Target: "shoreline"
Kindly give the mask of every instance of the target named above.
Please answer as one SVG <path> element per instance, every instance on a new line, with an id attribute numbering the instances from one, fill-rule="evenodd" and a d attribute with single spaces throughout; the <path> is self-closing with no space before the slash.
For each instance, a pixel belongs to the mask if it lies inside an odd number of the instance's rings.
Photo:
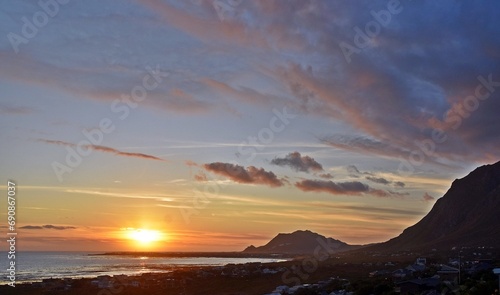
<path id="1" fill-rule="evenodd" d="M 359 292 L 377 287 L 395 291 L 417 285 L 421 288 L 429 288 L 438 292 L 446 290 L 447 286 L 455 281 L 457 273 L 444 274 L 440 272 L 447 263 L 461 253 L 463 268 L 462 279 L 473 287 L 484 287 L 484 279 L 493 287 L 499 282 L 490 269 L 499 266 L 499 250 L 488 249 L 482 252 L 480 262 L 477 256 L 478 249 L 461 249 L 464 251 L 396 252 L 391 253 L 365 252 L 340 253 L 317 263 L 312 270 L 311 256 L 305 256 L 283 262 L 231 264 L 220 266 L 203 266 L 195 265 L 163 268 L 167 272 L 153 273 L 149 272 L 136 275 L 105 275 L 81 279 L 46 279 L 39 283 L 25 284 L 17 283 L 15 288 L 4 285 L 0 285 L 0 293 L 4 295 L 82 294 L 121 294 L 125 295 L 154 294 L 173 294 L 196 295 L 206 294 L 219 295 L 257 295 L 277 293 L 286 290 L 287 294 L 321 292 L 329 294 L 333 291 Z M 418 261 L 422 261 L 424 256 L 425 271 L 411 270 Z M 301 287 L 306 290 L 298 291 Z M 407 276 L 400 276 L 403 272 Z"/>
<path id="2" fill-rule="evenodd" d="M 141 258 L 145 257 L 150 258 L 148 265 L 144 265 L 144 270 L 125 270 L 124 267 L 103 265 L 99 270 L 87 271 L 76 269 L 71 273 L 67 273 L 54 274 L 54 276 L 42 276 L 37 278 L 31 277 L 26 279 L 26 275 L 17 277 L 16 285 L 18 286 L 35 284 L 52 280 L 72 281 L 79 280 L 91 280 L 100 277 L 112 277 L 116 276 L 121 277 L 139 277 L 145 275 L 167 274 L 178 271 L 189 271 L 199 269 L 222 268 L 226 266 L 240 266 L 256 264 L 264 265 L 289 261 L 293 260 L 292 255 L 276 255 L 272 254 L 262 255 L 248 255 L 236 252 L 118 252 L 96 253 L 84 253 L 78 252 L 78 254 L 85 256 L 114 256 L 126 258 Z M 182 258 L 192 259 L 193 263 L 160 263 L 160 260 L 156 263 L 155 259 L 162 259 L 163 258 L 169 259 Z M 220 262 L 212 263 L 204 261 L 196 262 L 196 258 L 205 259 L 209 258 L 220 259 L 228 259 Z M 6 286 L 11 282 L 7 281 L 1 281 L 0 286 Z M 241 259 L 244 261 L 231 261 L 231 258 L 237 259 Z M 261 259 L 261 261 L 246 261 L 245 259 L 254 260 Z M 45 252 L 48 253 L 60 253 L 58 252 Z"/>
<path id="3" fill-rule="evenodd" d="M 272 253 L 257 253 L 235 252 L 136 252 L 120 251 L 118 252 L 109 252 L 93 254 L 88 254 L 88 256 L 108 256 L 143 257 L 161 257 L 184 258 L 190 257 L 211 258 L 251 258 L 274 259 L 289 259 L 294 258 L 300 256 L 300 254 Z"/>

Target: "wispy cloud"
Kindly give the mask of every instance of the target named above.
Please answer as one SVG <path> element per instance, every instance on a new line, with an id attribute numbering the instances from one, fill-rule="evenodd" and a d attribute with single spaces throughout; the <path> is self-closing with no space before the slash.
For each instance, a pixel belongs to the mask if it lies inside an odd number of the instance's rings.
<path id="1" fill-rule="evenodd" d="M 208 171 L 227 177 L 235 182 L 249 184 L 262 184 L 267 185 L 272 187 L 276 187 L 283 186 L 284 182 L 280 179 L 271 171 L 266 171 L 262 168 L 257 168 L 253 166 L 250 166 L 246 168 L 242 166 L 229 163 L 215 162 L 214 163 L 204 164 L 203 168 Z"/>
<path id="2" fill-rule="evenodd" d="M 382 177 L 378 177 L 368 176 L 365 178 L 370 181 L 375 183 L 382 184 L 386 185 L 392 183 L 386 179 Z"/>
<path id="3" fill-rule="evenodd" d="M 426 192 L 422 197 L 423 200 L 427 202 L 430 202 L 435 200 L 435 197 L 432 196 Z"/>
<path id="4" fill-rule="evenodd" d="M 346 167 L 346 169 L 350 174 L 351 177 L 360 178 L 361 175 L 368 175 L 364 178 L 374 183 L 385 185 L 392 185 L 395 187 L 400 188 L 404 188 L 406 184 L 404 182 L 400 181 L 393 181 L 386 179 L 387 178 L 377 176 L 378 173 L 375 172 L 361 171 L 354 165 L 350 165 Z"/>
<path id="5" fill-rule="evenodd" d="M 72 226 L 60 226 L 48 224 L 49 225 L 43 225 L 39 226 L 31 225 L 21 226 L 20 229 L 37 230 L 49 229 L 60 230 L 67 230 L 76 229 L 76 227 Z"/>
<path id="6" fill-rule="evenodd" d="M 140 153 L 135 153 L 125 152 L 109 147 L 98 145 L 83 145 L 82 147 L 84 148 L 106 153 L 110 153 L 119 156 L 139 158 L 146 159 L 162 161 L 167 161 L 160 158 L 152 155 Z M 36 141 L 51 144 L 71 147 L 75 148 L 78 146 L 75 144 L 63 141 L 55 140 L 39 139 Z"/>
<path id="7" fill-rule="evenodd" d="M 318 174 L 319 177 L 326 179 L 333 179 L 334 177 L 332 174 L 328 173 L 324 173 L 322 174 Z"/>
<path id="8" fill-rule="evenodd" d="M 23 115 L 30 114 L 34 112 L 34 109 L 30 107 L 22 106 L 17 106 L 9 104 L 4 103 L 0 103 L 0 114 L 11 115 Z"/>

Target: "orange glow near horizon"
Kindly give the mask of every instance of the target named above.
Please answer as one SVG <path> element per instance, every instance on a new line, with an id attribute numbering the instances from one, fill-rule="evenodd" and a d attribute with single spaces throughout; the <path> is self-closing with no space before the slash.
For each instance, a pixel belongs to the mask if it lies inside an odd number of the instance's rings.
<path id="1" fill-rule="evenodd" d="M 124 234 L 127 239 L 132 241 L 137 246 L 144 248 L 153 248 L 158 245 L 158 243 L 166 240 L 166 234 L 161 232 L 157 230 L 144 229 L 126 228 Z"/>

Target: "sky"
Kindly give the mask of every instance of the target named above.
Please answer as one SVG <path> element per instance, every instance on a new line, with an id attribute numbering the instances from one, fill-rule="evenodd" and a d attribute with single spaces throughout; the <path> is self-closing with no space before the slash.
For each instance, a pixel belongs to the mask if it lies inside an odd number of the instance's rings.
<path id="1" fill-rule="evenodd" d="M 279 233 L 308 229 L 355 245 L 389 240 L 423 217 L 457 177 L 462 178 L 477 166 L 497 162 L 500 157 L 498 127 L 500 123 L 500 3 L 496 1 L 271 1 L 216 0 L 162 1 L 51 0 L 31 1 L 8 0 L 0 8 L 0 174 L 2 194 L 7 195 L 8 180 L 16 184 L 16 229 L 19 249 L 26 251 L 239 251 L 251 244 L 262 245 Z M 7 232 L 7 201 L 2 197 L 0 231 Z"/>

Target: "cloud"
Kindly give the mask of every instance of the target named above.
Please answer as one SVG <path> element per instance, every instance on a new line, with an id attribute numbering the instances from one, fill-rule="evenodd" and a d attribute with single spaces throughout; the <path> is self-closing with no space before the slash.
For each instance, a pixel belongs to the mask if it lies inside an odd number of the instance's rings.
<path id="1" fill-rule="evenodd" d="M 324 174 L 319 174 L 318 176 L 325 179 L 332 179 L 335 177 L 329 173 L 322 173 Z"/>
<path id="2" fill-rule="evenodd" d="M 357 181 L 345 182 L 338 182 L 318 180 L 302 180 L 294 185 L 301 190 L 307 192 L 313 191 L 316 192 L 327 192 L 331 194 L 338 195 L 342 194 L 359 195 L 370 191 L 370 187 L 367 185 Z"/>
<path id="3" fill-rule="evenodd" d="M 104 146 L 96 145 L 81 145 L 85 149 L 89 149 L 97 151 L 106 153 L 110 153 L 119 156 L 130 157 L 146 159 L 162 161 L 167 161 L 152 155 L 140 153 L 135 153 L 125 152 L 112 148 Z M 75 144 L 63 141 L 55 140 L 39 139 L 36 141 L 51 144 L 71 147 L 76 149 L 77 145 Z"/>
<path id="4" fill-rule="evenodd" d="M 348 3 L 326 3 L 323 12 L 340 15 L 329 22 L 330 26 L 316 27 L 312 30 L 313 22 L 290 25 L 289 30 L 300 28 L 306 31 L 310 29 L 318 35 L 315 53 L 329 52 L 328 65 L 302 63 L 298 61 L 275 68 L 275 76 L 288 86 L 289 91 L 304 112 L 317 116 L 323 116 L 344 122 L 356 130 L 358 134 L 351 137 L 335 134 L 324 139 L 333 146 L 346 150 L 392 158 L 403 157 L 407 159 L 411 152 L 419 149 L 418 142 L 432 139 L 432 131 L 437 127 L 445 130 L 448 136 L 446 142 L 439 143 L 434 153 L 427 156 L 426 163 L 484 161 L 500 155 L 494 147 L 500 143 L 500 138 L 494 135 L 493 126 L 497 126 L 500 118 L 494 115 L 500 107 L 500 102 L 492 97 L 498 97 L 498 87 L 490 98 L 471 107 L 474 111 L 464 112 L 464 100 L 475 93 L 476 87 L 481 84 L 476 77 L 491 75 L 493 81 L 500 81 L 500 63 L 499 52 L 500 36 L 494 28 L 499 24 L 498 13 L 491 11 L 491 4 L 498 8 L 498 3 L 488 1 L 480 5 L 469 3 L 457 6 L 450 0 L 438 3 L 424 2 L 409 2 L 402 4 L 403 11 L 373 38 L 370 45 L 353 54 L 350 64 L 345 60 L 339 46 L 341 42 L 353 43 L 355 32 L 351 29 L 356 26 L 362 27 L 374 19 L 369 11 L 378 11 L 384 7 L 383 1 L 374 1 L 370 4 Z M 444 124 L 450 112 L 459 127 L 453 128 Z M 448 35 L 456 35 L 457 46 L 443 42 Z M 432 34 L 436 27 L 444 28 L 439 34 Z M 480 16 L 485 21 L 481 23 L 473 21 Z M 462 71 L 465 75 L 455 75 Z M 314 41 L 305 39 L 304 43 Z M 462 60 L 458 65 L 455 60 Z"/>
<path id="5" fill-rule="evenodd" d="M 30 107 L 9 105 L 11 104 L 0 103 L 0 114 L 13 115 L 23 115 L 30 114 L 34 112 L 34 109 Z"/>
<path id="6" fill-rule="evenodd" d="M 191 167 L 197 167 L 198 165 L 197 163 L 191 160 L 186 160 L 185 163 L 186 166 Z"/>
<path id="7" fill-rule="evenodd" d="M 195 180 L 201 182 L 208 181 L 208 178 L 206 174 L 202 172 L 198 172 L 200 173 L 194 175 Z"/>
<path id="8" fill-rule="evenodd" d="M 131 90 L 138 81 L 138 71 L 145 71 L 144 66 L 162 61 L 162 67 L 180 75 L 169 75 L 169 81 L 150 94 L 143 103 L 156 109 L 194 114 L 207 111 L 218 112 L 222 103 L 219 95 L 238 102 L 249 102 L 270 106 L 286 97 L 289 104 L 306 115 L 325 122 L 317 125 L 317 132 L 325 132 L 326 122 L 335 122 L 347 127 L 346 131 L 340 128 L 322 137 L 323 142 L 335 148 L 393 159 L 408 158 L 412 151 L 419 151 L 419 142 L 432 139 L 432 133 L 437 127 L 446 130 L 447 141 L 435 145 L 435 151 L 424 158 L 426 163 L 456 162 L 463 163 L 491 161 L 500 157 L 498 132 L 500 103 L 498 87 L 488 91 L 484 86 L 479 90 L 489 97 L 466 106 L 464 102 L 473 95 L 481 84 L 477 76 L 500 82 L 499 1 L 463 2 L 458 5 L 453 1 L 402 1 L 402 13 L 394 15 L 388 24 L 380 27 L 380 31 L 347 62 L 339 46 L 343 41 L 352 44 L 357 33 L 352 29 L 374 21 L 372 12 L 386 9 L 388 1 L 245 1 L 229 7 L 234 15 L 221 21 L 212 1 L 186 1 L 182 2 L 139 0 L 136 6 L 111 6 L 96 16 L 93 5 L 81 5 L 78 14 L 59 15 L 58 19 L 62 24 L 77 22 L 83 26 L 58 26 L 57 37 L 37 43 L 37 54 L 24 50 L 15 55 L 9 47 L 0 51 L 3 79 L 20 81 L 24 84 L 55 88 L 83 98 L 89 97 L 110 103 Z M 140 16 L 133 22 L 122 22 L 129 13 Z M 6 31 L 19 29 L 7 22 Z M 166 51 L 173 54 L 167 59 L 161 58 Z M 450 128 L 449 119 L 457 123 L 455 128 Z M 125 38 L 131 34 L 136 37 L 133 41 Z M 23 8 L 14 10 L 21 17 Z M 453 35 L 455 42 L 446 42 Z M 70 40 L 63 36 L 77 36 Z M 12 112 L 25 112 L 19 109 Z"/>
<path id="9" fill-rule="evenodd" d="M 355 166 L 351 165 L 346 167 L 346 169 L 350 174 L 351 177 L 359 178 L 360 176 L 358 175 L 369 175 L 364 177 L 366 178 L 366 179 L 374 183 L 385 185 L 393 185 L 394 187 L 401 188 L 405 187 L 405 183 L 398 181 L 394 182 L 382 177 L 377 177 L 375 172 L 361 171 Z M 395 194 L 400 194 L 398 193 L 392 193 Z"/>
<path id="10" fill-rule="evenodd" d="M 387 179 L 381 177 L 379 178 L 380 177 L 367 176 L 366 179 L 372 181 L 372 182 L 386 185 L 391 183 L 390 181 L 386 180 Z"/>
<path id="11" fill-rule="evenodd" d="M 378 197 L 402 197 L 409 194 L 405 193 L 401 193 L 372 188 L 368 185 L 358 181 L 342 182 L 337 182 L 322 180 L 301 180 L 303 181 L 296 182 L 295 186 L 299 189 L 305 192 L 324 192 L 329 193 L 335 195 L 370 195 Z"/>
<path id="12" fill-rule="evenodd" d="M 20 229 L 37 230 L 49 229 L 60 230 L 67 230 L 76 229 L 76 227 L 72 226 L 62 226 L 50 225 L 50 224 L 48 225 L 36 226 L 32 225 L 28 225 L 20 227 Z"/>
<path id="13" fill-rule="evenodd" d="M 323 171 L 322 165 L 309 156 L 303 156 L 298 152 L 293 152 L 282 158 L 276 158 L 271 161 L 271 165 L 272 164 L 279 166 L 288 166 L 296 171 L 306 172 L 308 173 L 311 171 Z"/>
<path id="14" fill-rule="evenodd" d="M 346 169 L 349 173 L 354 174 L 361 174 L 361 173 L 358 168 L 354 165 L 350 165 L 346 167 Z"/>
<path id="15" fill-rule="evenodd" d="M 405 187 L 405 183 L 400 181 L 396 181 L 396 182 L 388 180 L 382 177 L 367 176 L 366 179 L 372 182 L 385 185 L 392 185 L 395 187 L 399 188 L 403 188 Z"/>
<path id="16" fill-rule="evenodd" d="M 253 184 L 260 184 L 267 185 L 271 187 L 276 187 L 283 186 L 284 182 L 280 179 L 271 171 L 266 171 L 262 168 L 257 168 L 253 166 L 250 166 L 245 169 L 243 166 L 227 163 L 217 162 L 206 164 L 202 165 L 206 170 L 226 177 L 238 183 Z"/>
<path id="17" fill-rule="evenodd" d="M 435 200 L 435 197 L 434 197 L 430 195 L 426 192 L 422 197 L 424 201 L 428 202 L 432 202 L 431 201 Z"/>
<path id="18" fill-rule="evenodd" d="M 270 101 L 275 101 L 277 102 L 284 101 L 284 99 L 275 95 L 267 94 L 262 93 L 254 89 L 244 86 L 239 86 L 236 88 L 222 82 L 207 78 L 205 78 L 200 81 L 211 89 L 217 92 L 225 95 L 234 99 L 237 99 L 243 102 L 247 103 L 264 105 L 268 105 Z"/>
<path id="19" fill-rule="evenodd" d="M 352 151 L 364 154 L 372 154 L 380 156 L 389 157 L 393 157 L 396 155 L 406 158 L 411 154 L 411 150 L 390 144 L 390 143 L 380 141 L 366 136 L 346 135 L 338 135 L 328 136 L 319 139 L 321 142 L 336 148 Z"/>

